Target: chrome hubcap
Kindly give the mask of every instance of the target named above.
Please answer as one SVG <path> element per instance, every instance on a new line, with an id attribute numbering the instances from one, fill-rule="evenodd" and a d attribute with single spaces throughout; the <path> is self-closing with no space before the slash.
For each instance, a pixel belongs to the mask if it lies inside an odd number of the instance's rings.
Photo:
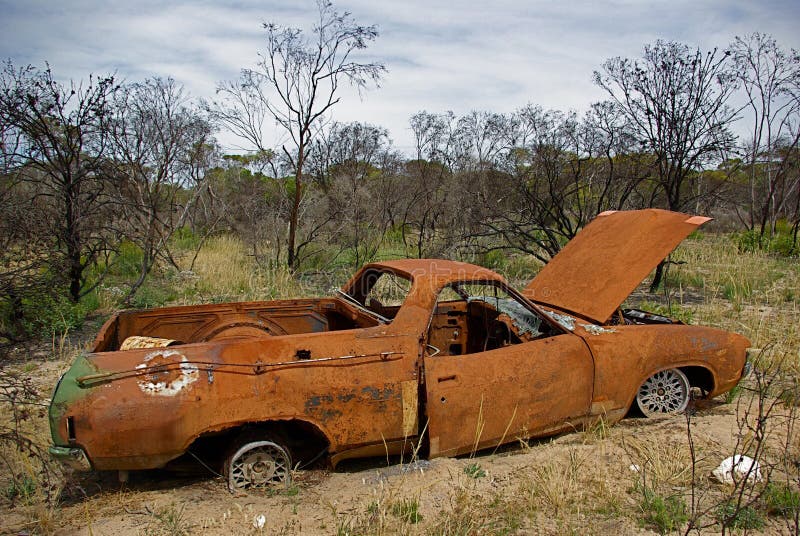
<path id="1" fill-rule="evenodd" d="M 659 372 L 647 379 L 641 387 L 637 396 L 637 403 L 645 415 L 660 413 L 670 413 L 682 411 L 687 407 L 689 396 L 689 385 L 686 377 L 680 370 L 672 369 Z"/>
<path id="2" fill-rule="evenodd" d="M 234 454 L 230 463 L 229 484 L 232 489 L 261 488 L 282 484 L 288 484 L 290 477 L 290 460 L 284 449 L 271 442 L 261 441 L 246 444 Z"/>

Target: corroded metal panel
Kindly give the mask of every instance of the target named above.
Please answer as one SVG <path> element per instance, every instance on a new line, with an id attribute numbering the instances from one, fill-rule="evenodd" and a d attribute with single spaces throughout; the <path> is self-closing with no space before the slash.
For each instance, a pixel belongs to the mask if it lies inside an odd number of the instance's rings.
<path id="1" fill-rule="evenodd" d="M 596 369 L 593 402 L 597 414 L 619 410 L 616 414 L 621 418 L 632 403 L 638 389 L 645 379 L 658 371 L 680 367 L 699 367 L 711 373 L 713 389 L 709 396 L 715 396 L 729 390 L 739 381 L 744 366 L 746 349 L 750 344 L 746 338 L 734 333 L 701 326 L 671 325 L 628 325 L 606 328 L 599 332 L 579 324 L 575 331 L 582 336 L 596 357 Z"/>
<path id="2" fill-rule="evenodd" d="M 600 215 L 579 232 L 538 274 L 522 292 L 533 301 L 569 311 L 601 324 L 608 320 L 614 311 L 649 273 L 685 238 L 708 218 L 655 209 L 633 211 L 607 212 Z"/>
<path id="3" fill-rule="evenodd" d="M 592 357 L 584 342 L 576 335 L 564 334 L 489 351 L 457 356 L 440 355 L 425 358 L 428 427 L 430 436 L 430 456 L 457 455 L 515 440 L 576 428 L 589 411 L 594 369 Z"/>
<path id="4" fill-rule="evenodd" d="M 402 438 L 416 432 L 411 403 L 416 407 L 416 392 L 407 387 L 416 384 L 417 339 L 408 337 L 372 338 L 357 339 L 353 332 L 274 337 L 255 341 L 230 341 L 89 355 L 75 377 L 66 376 L 54 400 L 57 422 L 54 439 L 84 448 L 96 469 L 138 469 L 156 467 L 181 454 L 195 438 L 202 434 L 250 422 L 297 419 L 316 425 L 330 440 L 332 453 L 368 443 Z M 309 359 L 296 359 L 296 349 L 299 345 L 309 352 Z M 71 417 L 72 430 L 68 433 L 63 423 Z"/>

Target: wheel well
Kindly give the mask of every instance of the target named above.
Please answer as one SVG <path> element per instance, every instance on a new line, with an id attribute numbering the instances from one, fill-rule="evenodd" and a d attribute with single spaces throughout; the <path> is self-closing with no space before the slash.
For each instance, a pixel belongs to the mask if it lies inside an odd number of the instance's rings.
<path id="1" fill-rule="evenodd" d="M 688 378 L 691 387 L 699 387 L 703 392 L 704 396 L 710 393 L 714 390 L 714 378 L 712 372 L 705 368 L 698 366 L 690 366 L 686 367 L 680 367 L 680 369 Z"/>
<path id="2" fill-rule="evenodd" d="M 321 458 L 329 446 L 330 442 L 321 430 L 313 424 L 299 420 L 291 420 L 248 423 L 223 430 L 202 435 L 195 439 L 187 449 L 190 457 L 200 460 L 204 464 L 221 469 L 223 460 L 230 447 L 236 439 L 245 434 L 258 434 L 283 445 L 289 450 L 293 465 L 308 465 Z"/>

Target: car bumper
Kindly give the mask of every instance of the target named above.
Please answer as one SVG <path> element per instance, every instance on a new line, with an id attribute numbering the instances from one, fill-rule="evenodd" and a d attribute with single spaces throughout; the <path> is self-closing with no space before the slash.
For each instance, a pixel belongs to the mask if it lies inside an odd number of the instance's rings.
<path id="1" fill-rule="evenodd" d="M 49 452 L 52 457 L 61 463 L 67 466 L 80 471 L 88 471 L 92 469 L 91 465 L 83 449 L 73 447 L 49 446 Z"/>

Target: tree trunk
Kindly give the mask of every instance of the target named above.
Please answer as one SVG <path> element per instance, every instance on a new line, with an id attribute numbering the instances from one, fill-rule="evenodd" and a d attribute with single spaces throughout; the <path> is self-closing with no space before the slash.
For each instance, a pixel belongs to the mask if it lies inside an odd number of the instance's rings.
<path id="1" fill-rule="evenodd" d="M 66 241 L 67 251 L 69 290 L 70 298 L 73 303 L 78 303 L 81 297 L 82 283 L 82 278 L 84 267 L 81 261 L 81 244 L 79 231 L 75 229 L 74 222 L 69 221 L 67 226 L 68 230 L 68 236 Z"/>
<path id="2" fill-rule="evenodd" d="M 300 204 L 301 200 L 302 178 L 304 158 L 304 144 L 302 138 L 299 146 L 296 170 L 295 173 L 295 189 L 293 202 L 291 210 L 288 243 L 288 256 L 287 263 L 290 270 L 295 271 L 298 267 L 298 259 L 295 247 Z"/>
<path id="3" fill-rule="evenodd" d="M 666 263 L 666 258 L 657 265 L 654 276 L 653 280 L 649 288 L 649 293 L 655 293 L 658 289 L 662 281 L 664 272 L 664 268 Z"/>

